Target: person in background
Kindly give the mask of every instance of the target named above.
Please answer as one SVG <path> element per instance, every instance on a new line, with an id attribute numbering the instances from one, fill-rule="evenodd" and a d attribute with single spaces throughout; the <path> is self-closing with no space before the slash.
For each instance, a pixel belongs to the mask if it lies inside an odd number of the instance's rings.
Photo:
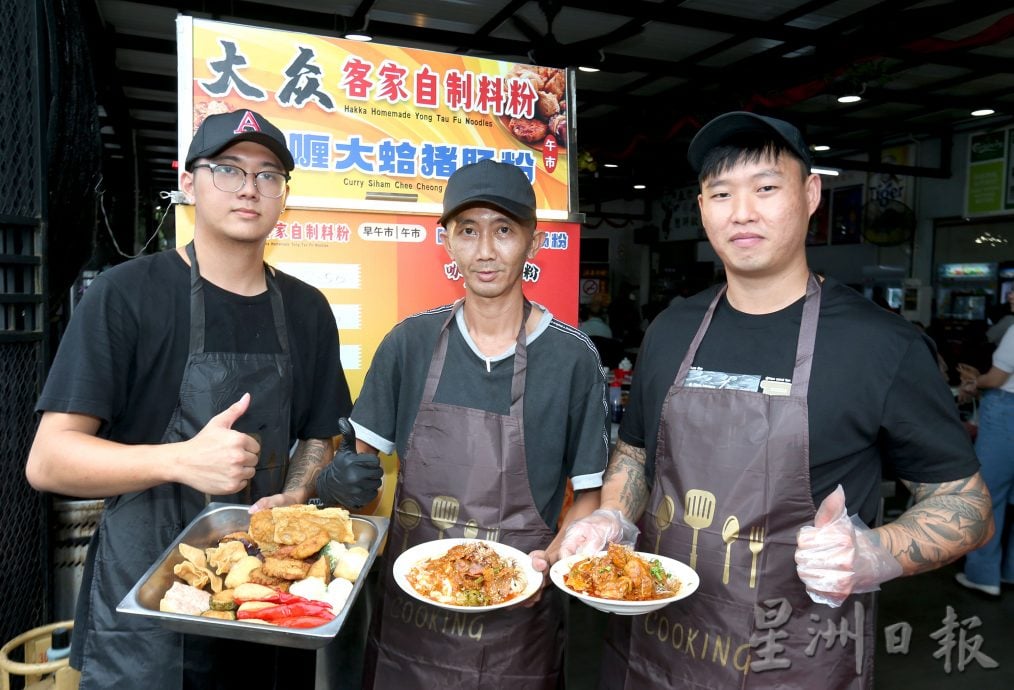
<path id="1" fill-rule="evenodd" d="M 994 321 L 986 331 L 986 338 L 992 345 L 997 346 L 1004 335 L 1014 323 L 1014 287 L 1007 292 L 1006 299 L 1006 305 L 1001 311 L 999 308 Z"/>
<path id="2" fill-rule="evenodd" d="M 605 300 L 597 293 L 587 305 L 582 305 L 587 311 L 586 318 L 581 319 L 578 327 L 583 332 L 590 337 L 597 337 L 612 338 L 613 336 L 611 328 L 604 319 L 605 313 L 604 303 L 608 303 L 608 296 Z"/>
<path id="3" fill-rule="evenodd" d="M 392 564 L 407 548 L 439 538 L 482 537 L 532 553 L 553 543 L 569 477 L 576 494 L 566 520 L 582 516 L 596 505 L 608 448 L 605 382 L 594 347 L 585 334 L 555 319 L 547 309 L 526 299 L 522 289 L 522 267 L 541 247 L 543 234 L 536 229 L 536 197 L 526 175 L 515 166 L 487 160 L 459 168 L 448 180 L 440 223 L 446 228 L 445 247 L 464 279 L 465 298 L 404 319 L 386 336 L 374 357 L 352 415 L 359 451 L 369 457 L 398 450 L 399 473 L 386 552 L 386 581 L 370 637 L 365 686 L 379 689 L 457 687 L 557 689 L 562 665 L 561 601 L 550 586 L 534 606 L 502 609 L 478 615 L 454 614 L 454 624 L 447 624 L 443 611 L 418 603 L 400 591 L 392 575 Z M 416 623 L 424 616 L 435 622 L 420 630 Z"/>
<path id="4" fill-rule="evenodd" d="M 653 322 L 639 353 L 629 402 L 603 484 L 601 508 L 569 526 L 558 555 L 601 549 L 607 541 L 624 541 L 641 519 L 640 549 L 687 561 L 701 576 L 697 593 L 636 624 L 606 647 L 603 687 L 767 687 L 834 688 L 871 686 L 875 641 L 873 592 L 883 581 L 936 568 L 987 542 L 992 532 L 989 495 L 946 383 L 940 379 L 930 343 L 912 326 L 833 279 L 816 276 L 807 265 L 805 242 L 809 220 L 820 200 L 820 178 L 810 172 L 810 153 L 798 130 L 787 122 L 742 111 L 718 116 L 698 132 L 689 148 L 689 161 L 700 177 L 699 207 L 708 239 L 724 265 L 727 283 L 671 306 Z M 915 504 L 890 525 L 877 526 L 883 465 L 887 464 L 913 495 Z M 697 631 L 727 652 L 673 655 L 672 643 L 656 633 L 664 628 Z M 848 631 L 863 641 L 824 647 L 808 656 L 815 627 Z"/>
<path id="5" fill-rule="evenodd" d="M 1014 584 L 1014 531 L 1009 536 L 1005 547 L 1002 542 L 1002 529 L 1008 503 L 1014 501 L 1014 376 L 1014 328 L 1008 328 L 993 355 L 992 366 L 984 375 L 975 367 L 963 363 L 958 365 L 962 394 L 972 396 L 981 394 L 978 429 L 975 442 L 975 451 L 982 465 L 982 474 L 991 493 L 993 515 L 996 531 L 992 538 L 980 548 L 967 554 L 963 571 L 956 574 L 956 580 L 963 586 L 998 598 L 1001 592 L 1001 582 Z"/>
<path id="6" fill-rule="evenodd" d="M 256 112 L 243 110 L 206 117 L 194 135 L 181 177 L 181 190 L 195 206 L 194 240 L 185 247 L 139 257 L 105 271 L 89 287 L 68 326 L 36 408 L 42 415 L 26 465 L 26 476 L 34 488 L 76 497 L 106 498 L 104 512 L 89 547 L 75 619 L 71 665 L 82 672 L 80 688 L 161 688 L 274 687 L 276 669 L 290 682 L 313 683 L 313 654 L 272 647 L 232 647 L 234 642 L 176 633 L 149 619 L 116 613 L 118 603 L 209 500 L 253 504 L 251 510 L 304 502 L 313 496 L 317 473 L 331 460 L 339 417 L 348 414 L 352 405 L 340 358 L 334 315 L 321 292 L 264 264 L 265 241 L 284 207 L 293 160 L 281 131 Z M 380 483 L 364 479 L 361 486 L 346 486 L 345 497 L 369 494 Z"/>

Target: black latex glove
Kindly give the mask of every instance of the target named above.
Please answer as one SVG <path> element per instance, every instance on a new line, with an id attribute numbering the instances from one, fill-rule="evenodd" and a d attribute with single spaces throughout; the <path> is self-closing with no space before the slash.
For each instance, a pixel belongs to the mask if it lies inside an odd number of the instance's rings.
<path id="1" fill-rule="evenodd" d="M 383 471 L 378 456 L 370 453 L 357 453 L 355 447 L 355 436 L 353 427 L 347 418 L 340 418 L 338 427 L 343 439 L 331 462 L 318 476 L 316 483 L 317 495 L 325 505 L 340 505 L 348 507 L 358 507 L 366 504 L 374 499 L 381 485 Z"/>

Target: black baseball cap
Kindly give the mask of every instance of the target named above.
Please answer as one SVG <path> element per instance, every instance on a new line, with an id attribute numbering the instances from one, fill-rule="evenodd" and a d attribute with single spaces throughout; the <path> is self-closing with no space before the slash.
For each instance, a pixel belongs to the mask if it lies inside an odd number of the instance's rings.
<path id="1" fill-rule="evenodd" d="M 275 154 L 288 172 L 294 169 L 294 160 L 287 147 L 283 133 L 263 116 L 251 110 L 239 110 L 234 112 L 209 115 L 200 125 L 191 142 L 185 163 L 185 170 L 190 171 L 196 159 L 212 157 L 233 144 L 242 141 L 250 141 L 263 145 Z"/>
<path id="2" fill-rule="evenodd" d="M 475 163 L 464 166 L 453 173 L 449 179 L 443 200 L 443 213 L 438 222 L 443 225 L 460 210 L 468 206 L 490 204 L 522 222 L 536 222 L 536 198 L 533 188 L 524 172 L 516 166 L 487 159 Z"/>
<path id="3" fill-rule="evenodd" d="M 802 160 L 808 173 L 812 165 L 809 149 L 798 129 L 786 121 L 743 111 L 735 111 L 718 116 L 706 124 L 695 136 L 689 145 L 688 160 L 694 171 L 699 173 L 707 155 L 712 149 L 744 134 L 758 133 L 769 136 L 773 134 L 784 142 L 788 148 Z"/>

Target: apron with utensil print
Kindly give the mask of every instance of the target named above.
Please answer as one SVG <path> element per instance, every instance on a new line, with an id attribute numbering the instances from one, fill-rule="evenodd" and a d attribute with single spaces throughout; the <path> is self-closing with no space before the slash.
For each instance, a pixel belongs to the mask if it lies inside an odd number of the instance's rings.
<path id="1" fill-rule="evenodd" d="M 206 352 L 204 284 L 192 242 L 185 247 L 191 263 L 190 348 L 174 413 L 162 436 L 163 444 L 192 439 L 210 419 L 238 400 L 246 392 L 252 393 L 248 409 L 232 428 L 256 436 L 262 447 L 255 475 L 245 490 L 229 496 L 208 496 L 182 484 L 163 484 L 144 491 L 121 495 L 107 500 L 99 528 L 90 545 L 87 567 L 92 570 L 91 589 L 79 599 L 77 621 L 84 621 L 81 635 L 87 635 L 80 664 L 82 688 L 142 687 L 148 690 L 178 690 L 183 684 L 184 670 L 199 677 L 194 687 L 216 688 L 217 676 L 210 673 L 216 661 L 206 651 L 211 639 L 174 633 L 149 620 L 115 613 L 115 608 L 127 592 L 210 500 L 248 504 L 261 497 L 281 492 L 289 460 L 289 414 L 292 391 L 292 374 L 282 297 L 274 277 L 265 265 L 265 273 L 280 351 L 276 353 Z M 270 673 L 261 672 L 260 677 L 271 679 Z"/>
<path id="2" fill-rule="evenodd" d="M 523 430 L 523 401 L 527 356 L 525 327 L 532 307 L 527 300 L 515 350 L 509 415 L 433 402 L 445 363 L 450 325 L 463 301 L 458 301 L 445 321 L 428 372 L 422 401 L 401 462 L 392 524 L 385 553 L 387 565 L 384 595 L 369 641 L 367 676 L 374 658 L 376 662 L 371 686 L 379 690 L 394 688 L 556 689 L 561 667 L 562 625 L 559 599 L 550 587 L 543 592 L 541 600 L 531 608 L 513 607 L 477 614 L 445 610 L 406 596 L 395 583 L 391 566 L 401 553 L 414 545 L 441 538 L 477 537 L 505 543 L 526 553 L 546 547 L 554 536 L 534 505 L 528 479 Z"/>
<path id="3" fill-rule="evenodd" d="M 759 392 L 687 387 L 683 384 L 725 289 L 712 301 L 663 404 L 656 456 L 655 477 L 638 549 L 661 553 L 688 563 L 700 574 L 700 587 L 694 595 L 655 612 L 632 619 L 624 688 L 871 688 L 874 647 L 874 595 L 852 595 L 840 609 L 813 603 L 799 579 L 794 558 L 797 531 L 815 518 L 809 475 L 809 445 L 807 397 L 820 303 L 820 285 L 812 274 L 807 286 L 789 395 L 770 395 Z"/>

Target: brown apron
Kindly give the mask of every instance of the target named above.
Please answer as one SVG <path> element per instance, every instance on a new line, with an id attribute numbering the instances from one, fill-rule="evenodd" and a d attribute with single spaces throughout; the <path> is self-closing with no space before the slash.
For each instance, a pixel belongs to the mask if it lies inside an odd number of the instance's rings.
<path id="1" fill-rule="evenodd" d="M 371 632 L 368 657 L 377 659 L 372 688 L 383 690 L 393 688 L 556 689 L 562 661 L 562 622 L 558 597 L 549 587 L 533 608 L 508 608 L 480 614 L 455 613 L 411 599 L 398 588 L 391 573 L 393 562 L 407 547 L 443 537 L 476 537 L 498 541 L 526 552 L 546 547 L 554 535 L 534 505 L 528 480 L 523 431 L 523 399 L 527 359 L 525 326 L 532 306 L 526 301 L 515 352 L 510 415 L 433 402 L 445 361 L 450 323 L 463 301 L 458 300 L 444 324 L 429 369 L 420 407 L 400 467 L 393 520 L 386 548 L 387 573 L 380 613 Z"/>
<path id="2" fill-rule="evenodd" d="M 224 648 L 230 641 L 174 633 L 147 619 L 116 614 L 115 607 L 132 586 L 210 500 L 244 504 L 282 491 L 288 466 L 290 411 L 292 396 L 292 368 L 283 302 L 277 281 L 265 264 L 265 277 L 270 296 L 275 330 L 280 349 L 278 353 L 206 352 L 205 280 L 201 277 L 194 247 L 192 242 L 185 247 L 190 261 L 190 343 L 176 407 L 162 437 L 162 443 L 185 441 L 197 435 L 211 418 L 230 406 L 246 392 L 252 393 L 248 410 L 231 428 L 257 436 L 262 446 L 255 474 L 245 491 L 226 496 L 209 496 L 185 485 L 170 483 L 107 499 L 101 523 L 92 540 L 86 564 L 90 589 L 79 596 L 75 643 L 81 651 L 71 662 L 82 671 L 81 688 L 143 687 L 147 690 L 175 690 L 190 683 L 205 690 L 240 681 L 235 671 L 224 670 L 213 650 Z M 275 667 L 264 664 L 249 675 L 269 685 Z M 281 648 L 270 648 L 266 656 L 273 661 Z M 246 682 L 243 687 L 265 687 Z"/>
<path id="3" fill-rule="evenodd" d="M 873 594 L 851 596 L 840 609 L 812 603 L 797 575 L 794 557 L 798 528 L 813 521 L 815 514 L 810 485 L 807 397 L 820 303 L 820 286 L 814 276 L 809 277 L 789 395 L 683 386 L 724 289 L 715 297 L 681 365 L 664 403 L 658 438 L 655 478 L 638 548 L 665 554 L 691 564 L 700 576 L 700 589 L 687 599 L 631 621 L 625 688 L 871 688 L 875 638 Z"/>

